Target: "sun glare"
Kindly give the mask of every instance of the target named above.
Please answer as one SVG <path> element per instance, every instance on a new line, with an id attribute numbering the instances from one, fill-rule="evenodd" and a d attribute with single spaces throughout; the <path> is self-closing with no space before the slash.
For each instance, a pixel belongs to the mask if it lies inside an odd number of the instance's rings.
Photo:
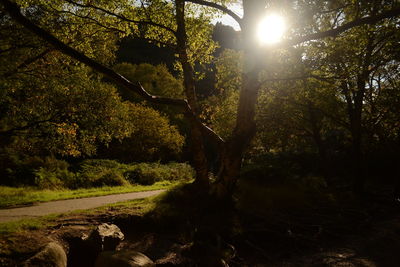
<path id="1" fill-rule="evenodd" d="M 280 41 L 284 33 L 285 29 L 285 22 L 282 16 L 272 14 L 267 16 L 266 16 L 259 24 L 257 32 L 258 38 L 261 44 L 272 44 L 276 43 Z"/>

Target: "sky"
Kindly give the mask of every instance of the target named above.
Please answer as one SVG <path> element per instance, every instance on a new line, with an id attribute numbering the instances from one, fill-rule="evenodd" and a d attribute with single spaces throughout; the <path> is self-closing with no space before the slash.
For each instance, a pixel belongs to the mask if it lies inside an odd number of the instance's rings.
<path id="1" fill-rule="evenodd" d="M 214 23 L 219 22 L 221 22 L 226 25 L 232 26 L 236 31 L 240 30 L 239 25 L 233 18 L 228 15 L 225 15 L 221 17 L 223 18 L 214 19 L 213 21 Z M 233 5 L 232 4 L 229 8 L 234 12 L 240 16 L 242 16 L 242 12 L 243 13 L 241 5 L 237 4 Z"/>

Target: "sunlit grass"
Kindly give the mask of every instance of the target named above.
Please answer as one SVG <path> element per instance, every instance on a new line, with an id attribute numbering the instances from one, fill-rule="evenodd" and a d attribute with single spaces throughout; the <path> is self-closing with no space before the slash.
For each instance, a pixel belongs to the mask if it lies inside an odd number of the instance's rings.
<path id="1" fill-rule="evenodd" d="M 126 215 L 133 213 L 138 215 L 142 215 L 150 211 L 154 208 L 161 196 L 157 195 L 158 196 L 147 197 L 149 198 L 136 199 L 120 202 L 105 205 L 97 208 L 85 210 L 79 210 L 73 211 L 66 213 L 60 213 L 48 215 L 36 218 L 23 219 L 15 221 L 10 222 L 0 223 L 0 235 L 6 235 L 18 232 L 37 230 L 52 226 L 53 225 L 57 225 L 57 219 L 61 217 L 64 218 L 70 216 L 80 216 L 100 214 L 104 213 L 108 211 L 112 211 L 117 214 L 122 214 Z M 170 184 L 167 188 L 172 188 L 178 184 Z"/>
<path id="2" fill-rule="evenodd" d="M 161 197 L 158 195 L 145 198 L 129 200 L 121 202 L 113 203 L 93 209 L 76 211 L 71 212 L 71 214 L 75 213 L 84 214 L 92 214 L 101 213 L 105 211 L 114 211 L 114 212 L 127 214 L 133 212 L 138 215 L 142 215 L 150 211 L 154 208 L 157 203 L 157 200 Z"/>
<path id="3" fill-rule="evenodd" d="M 52 214 L 50 215 L 43 216 L 36 218 L 22 219 L 20 220 L 9 222 L 0 223 L 0 235 L 4 235 L 17 232 L 26 231 L 36 230 L 51 226 L 55 224 L 56 217 L 57 218 L 61 216 L 61 214 Z"/>
<path id="4" fill-rule="evenodd" d="M 25 187 L 17 188 L 0 186 L 0 208 L 4 208 L 23 205 L 28 205 L 33 203 L 67 199 L 101 196 L 115 194 L 134 192 L 147 191 L 162 189 L 166 189 L 176 184 L 169 181 L 161 181 L 151 185 L 146 186 L 142 185 L 137 185 L 115 186 L 113 187 L 109 186 L 94 188 L 71 190 L 64 189 L 62 190 L 48 190 L 38 189 L 31 187 Z"/>

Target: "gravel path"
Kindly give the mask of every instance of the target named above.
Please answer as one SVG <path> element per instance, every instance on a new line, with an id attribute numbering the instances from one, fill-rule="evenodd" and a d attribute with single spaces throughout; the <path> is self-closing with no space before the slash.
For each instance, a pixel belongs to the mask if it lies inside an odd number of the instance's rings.
<path id="1" fill-rule="evenodd" d="M 41 203 L 37 205 L 33 206 L 24 207 L 8 209 L 0 209 L 0 223 L 13 221 L 23 219 L 38 217 L 55 213 L 63 213 L 72 211 L 77 210 L 81 210 L 90 209 L 118 202 L 149 197 L 153 196 L 165 191 L 166 190 L 157 190 L 153 191 L 139 192 L 110 195 L 97 197 L 63 200 Z"/>

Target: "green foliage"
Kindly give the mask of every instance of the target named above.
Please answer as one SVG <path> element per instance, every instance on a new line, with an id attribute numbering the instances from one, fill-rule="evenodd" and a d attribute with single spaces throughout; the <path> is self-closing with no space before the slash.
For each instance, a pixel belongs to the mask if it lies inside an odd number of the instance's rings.
<path id="1" fill-rule="evenodd" d="M 54 52 L 30 66 L 33 73 L 29 74 L 21 73 L 16 73 L 3 81 L 5 93 L 4 105 L 6 117 L 0 118 L 0 129 L 12 137 L 8 145 L 14 150 L 26 154 L 47 154 L 52 153 L 69 156 L 91 155 L 96 152 L 96 144 L 101 143 L 107 143 L 114 139 L 121 139 L 131 134 L 131 127 L 128 120 L 129 116 L 129 110 L 128 105 L 124 104 L 113 87 L 101 82 L 99 78 L 90 74 L 88 68 L 66 64 L 64 56 Z"/>
<path id="2" fill-rule="evenodd" d="M 129 103 L 129 122 L 132 128 L 132 132 L 131 136 L 121 141 L 115 140 L 102 152 L 105 157 L 116 159 L 124 162 L 143 161 L 169 160 L 172 158 L 177 158 L 181 152 L 185 139 L 179 132 L 175 126 L 171 126 L 167 117 L 150 107 L 139 104 L 133 104 Z"/>
<path id="3" fill-rule="evenodd" d="M 58 169 L 54 170 L 49 170 L 45 168 L 42 167 L 38 169 L 40 170 L 35 171 L 35 182 L 34 182 L 37 187 L 43 189 L 58 189 L 63 188 L 66 183 L 66 181 L 74 180 L 74 174 L 70 172 L 67 170 L 62 170 Z"/>
<path id="4" fill-rule="evenodd" d="M 192 168 L 188 164 L 176 163 L 171 163 L 167 165 L 163 165 L 158 163 L 139 163 L 129 167 L 124 173 L 124 175 L 129 182 L 144 185 L 149 185 L 154 183 L 158 181 L 188 181 L 194 179 L 194 173 Z"/>
<path id="5" fill-rule="evenodd" d="M 232 132 L 232 131 L 235 126 L 236 120 L 237 106 L 239 98 L 239 92 L 241 84 L 241 60 L 242 56 L 240 52 L 228 49 L 225 49 L 216 60 L 216 86 L 217 94 L 210 97 L 203 102 L 203 117 L 209 121 L 215 131 L 224 138 L 228 138 Z"/>
<path id="6" fill-rule="evenodd" d="M 183 98 L 183 85 L 182 81 L 172 76 L 165 65 L 159 65 L 155 66 L 145 63 L 135 65 L 128 63 L 121 63 L 114 66 L 114 70 L 116 71 L 128 79 L 132 81 L 136 81 L 140 82 L 143 87 L 152 94 L 166 97 L 179 98 Z M 142 99 L 132 95 L 131 98 L 137 102 L 142 102 Z M 121 88 L 122 94 L 126 95 L 130 93 L 123 89 L 125 88 Z"/>
<path id="7" fill-rule="evenodd" d="M 108 64 L 114 59 L 114 51 L 117 49 L 116 44 L 118 37 L 122 37 L 130 32 L 129 28 L 126 24 L 111 16 L 104 16 L 104 12 L 93 10 L 89 11 L 85 8 L 78 7 L 62 0 L 49 1 L 33 0 L 21 0 L 16 2 L 26 9 L 26 15 L 36 23 L 53 34 L 62 41 L 91 57 L 103 63 Z M 101 1 L 103 6 L 107 8 L 115 8 L 122 7 L 126 2 L 118 1 L 121 5 L 105 1 Z"/>
<path id="8" fill-rule="evenodd" d="M 174 1 L 152 0 L 144 0 L 141 8 L 129 7 L 136 10 L 132 12 L 137 20 L 144 21 L 150 21 L 159 25 L 145 24 L 141 24 L 134 32 L 135 35 L 143 37 L 160 46 L 164 46 L 175 47 L 177 43 L 176 37 L 169 29 L 176 31 L 177 27 Z M 211 37 L 212 31 L 211 19 L 215 14 L 212 9 L 206 8 L 188 3 L 185 8 L 185 19 L 187 38 L 187 47 L 186 51 L 188 56 L 189 61 L 193 66 L 196 62 L 202 64 L 209 63 L 212 59 L 212 54 L 217 46 Z M 176 69 L 181 70 L 180 62 L 176 62 Z"/>
<path id="9" fill-rule="evenodd" d="M 109 185 L 122 185 L 128 183 L 146 185 L 151 185 L 160 181 L 169 181 L 173 182 L 180 181 L 187 181 L 193 179 L 194 175 L 193 170 L 188 164 L 182 163 L 172 163 L 166 164 L 152 163 L 122 164 L 112 160 L 86 160 L 81 163 L 79 172 L 77 176 L 81 184 L 77 187 L 87 187 Z"/>
<path id="10" fill-rule="evenodd" d="M 1 183 L 6 185 L 17 186 L 28 185 L 32 186 L 42 182 L 44 187 L 50 187 L 53 180 L 55 186 L 60 186 L 59 181 L 59 177 L 65 177 L 66 180 L 70 175 L 68 171 L 69 164 L 67 162 L 50 157 L 46 157 L 42 158 L 37 156 L 21 156 L 13 155 L 10 157 L 6 157 L 6 163 L 4 158 L 0 162 L 4 164 L 5 169 L 3 169 L 1 174 L 3 179 L 2 179 Z M 45 177 L 50 173 L 54 173 L 49 178 Z"/>
<path id="11" fill-rule="evenodd" d="M 128 63 L 121 63 L 114 66 L 113 69 L 131 81 L 137 81 L 150 93 L 159 96 L 174 98 L 184 98 L 183 80 L 176 78 L 171 74 L 166 66 L 162 64 L 155 66 L 145 63 L 135 65 Z M 146 104 L 168 116 L 172 123 L 172 124 L 177 125 L 181 128 L 184 123 L 182 115 L 178 108 L 166 105 L 153 105 L 150 103 Z M 131 91 L 125 88 L 119 87 L 119 92 L 123 98 L 135 103 L 143 103 L 143 99 Z"/>
<path id="12" fill-rule="evenodd" d="M 167 164 L 153 163 L 145 163 L 121 164 L 114 160 L 92 159 L 83 161 L 77 166 L 72 168 L 67 162 L 50 157 L 43 159 L 36 157 L 16 161 L 14 167 L 10 171 L 9 178 L 14 180 L 4 184 L 23 186 L 34 186 L 40 189 L 49 189 L 54 190 L 67 188 L 71 189 L 88 188 L 110 186 L 127 186 L 131 184 L 153 185 L 154 183 L 165 181 L 169 182 L 188 181 L 194 178 L 194 172 L 190 165 L 183 163 L 171 163 Z"/>
<path id="13" fill-rule="evenodd" d="M 178 155 L 184 142 L 183 138 L 174 127 L 169 125 L 169 121 L 156 111 L 139 105 L 132 105 L 122 101 L 115 88 L 109 84 L 103 82 L 98 75 L 91 72 L 89 68 L 83 66 L 56 51 L 50 50 L 40 55 L 47 47 L 28 32 L 9 22 L 12 25 L 1 25 L 0 34 L 4 35 L 4 48 L 6 52 L 2 54 L 0 68 L 1 97 L 0 130 L 0 135 L 4 134 L 7 138 L 1 140 L 2 149 L 6 148 L 8 154 L 35 155 L 47 155 L 52 154 L 75 157 L 95 154 L 99 144 L 107 144 L 113 141 L 117 143 L 126 137 L 136 135 L 133 148 L 141 149 L 138 154 L 147 155 L 140 160 L 158 159 L 166 155 Z M 178 98 L 182 93 L 182 87 L 181 82 L 173 77 L 164 66 L 154 67 L 146 64 L 138 68 L 134 67 L 138 77 L 128 77 L 134 79 L 144 76 L 140 81 L 144 82 L 147 86 L 154 85 L 154 93 Z M 12 29 L 18 33 L 17 38 L 11 33 Z M 103 59 L 107 59 L 107 54 L 103 54 Z M 147 142 L 148 146 L 142 145 Z"/>
<path id="14" fill-rule="evenodd" d="M 87 160 L 82 162 L 79 173 L 77 175 L 77 179 L 74 184 L 72 188 L 88 188 L 92 187 L 113 186 L 118 186 L 130 184 L 123 178 L 121 171 L 121 166 L 117 162 L 109 160 Z"/>

